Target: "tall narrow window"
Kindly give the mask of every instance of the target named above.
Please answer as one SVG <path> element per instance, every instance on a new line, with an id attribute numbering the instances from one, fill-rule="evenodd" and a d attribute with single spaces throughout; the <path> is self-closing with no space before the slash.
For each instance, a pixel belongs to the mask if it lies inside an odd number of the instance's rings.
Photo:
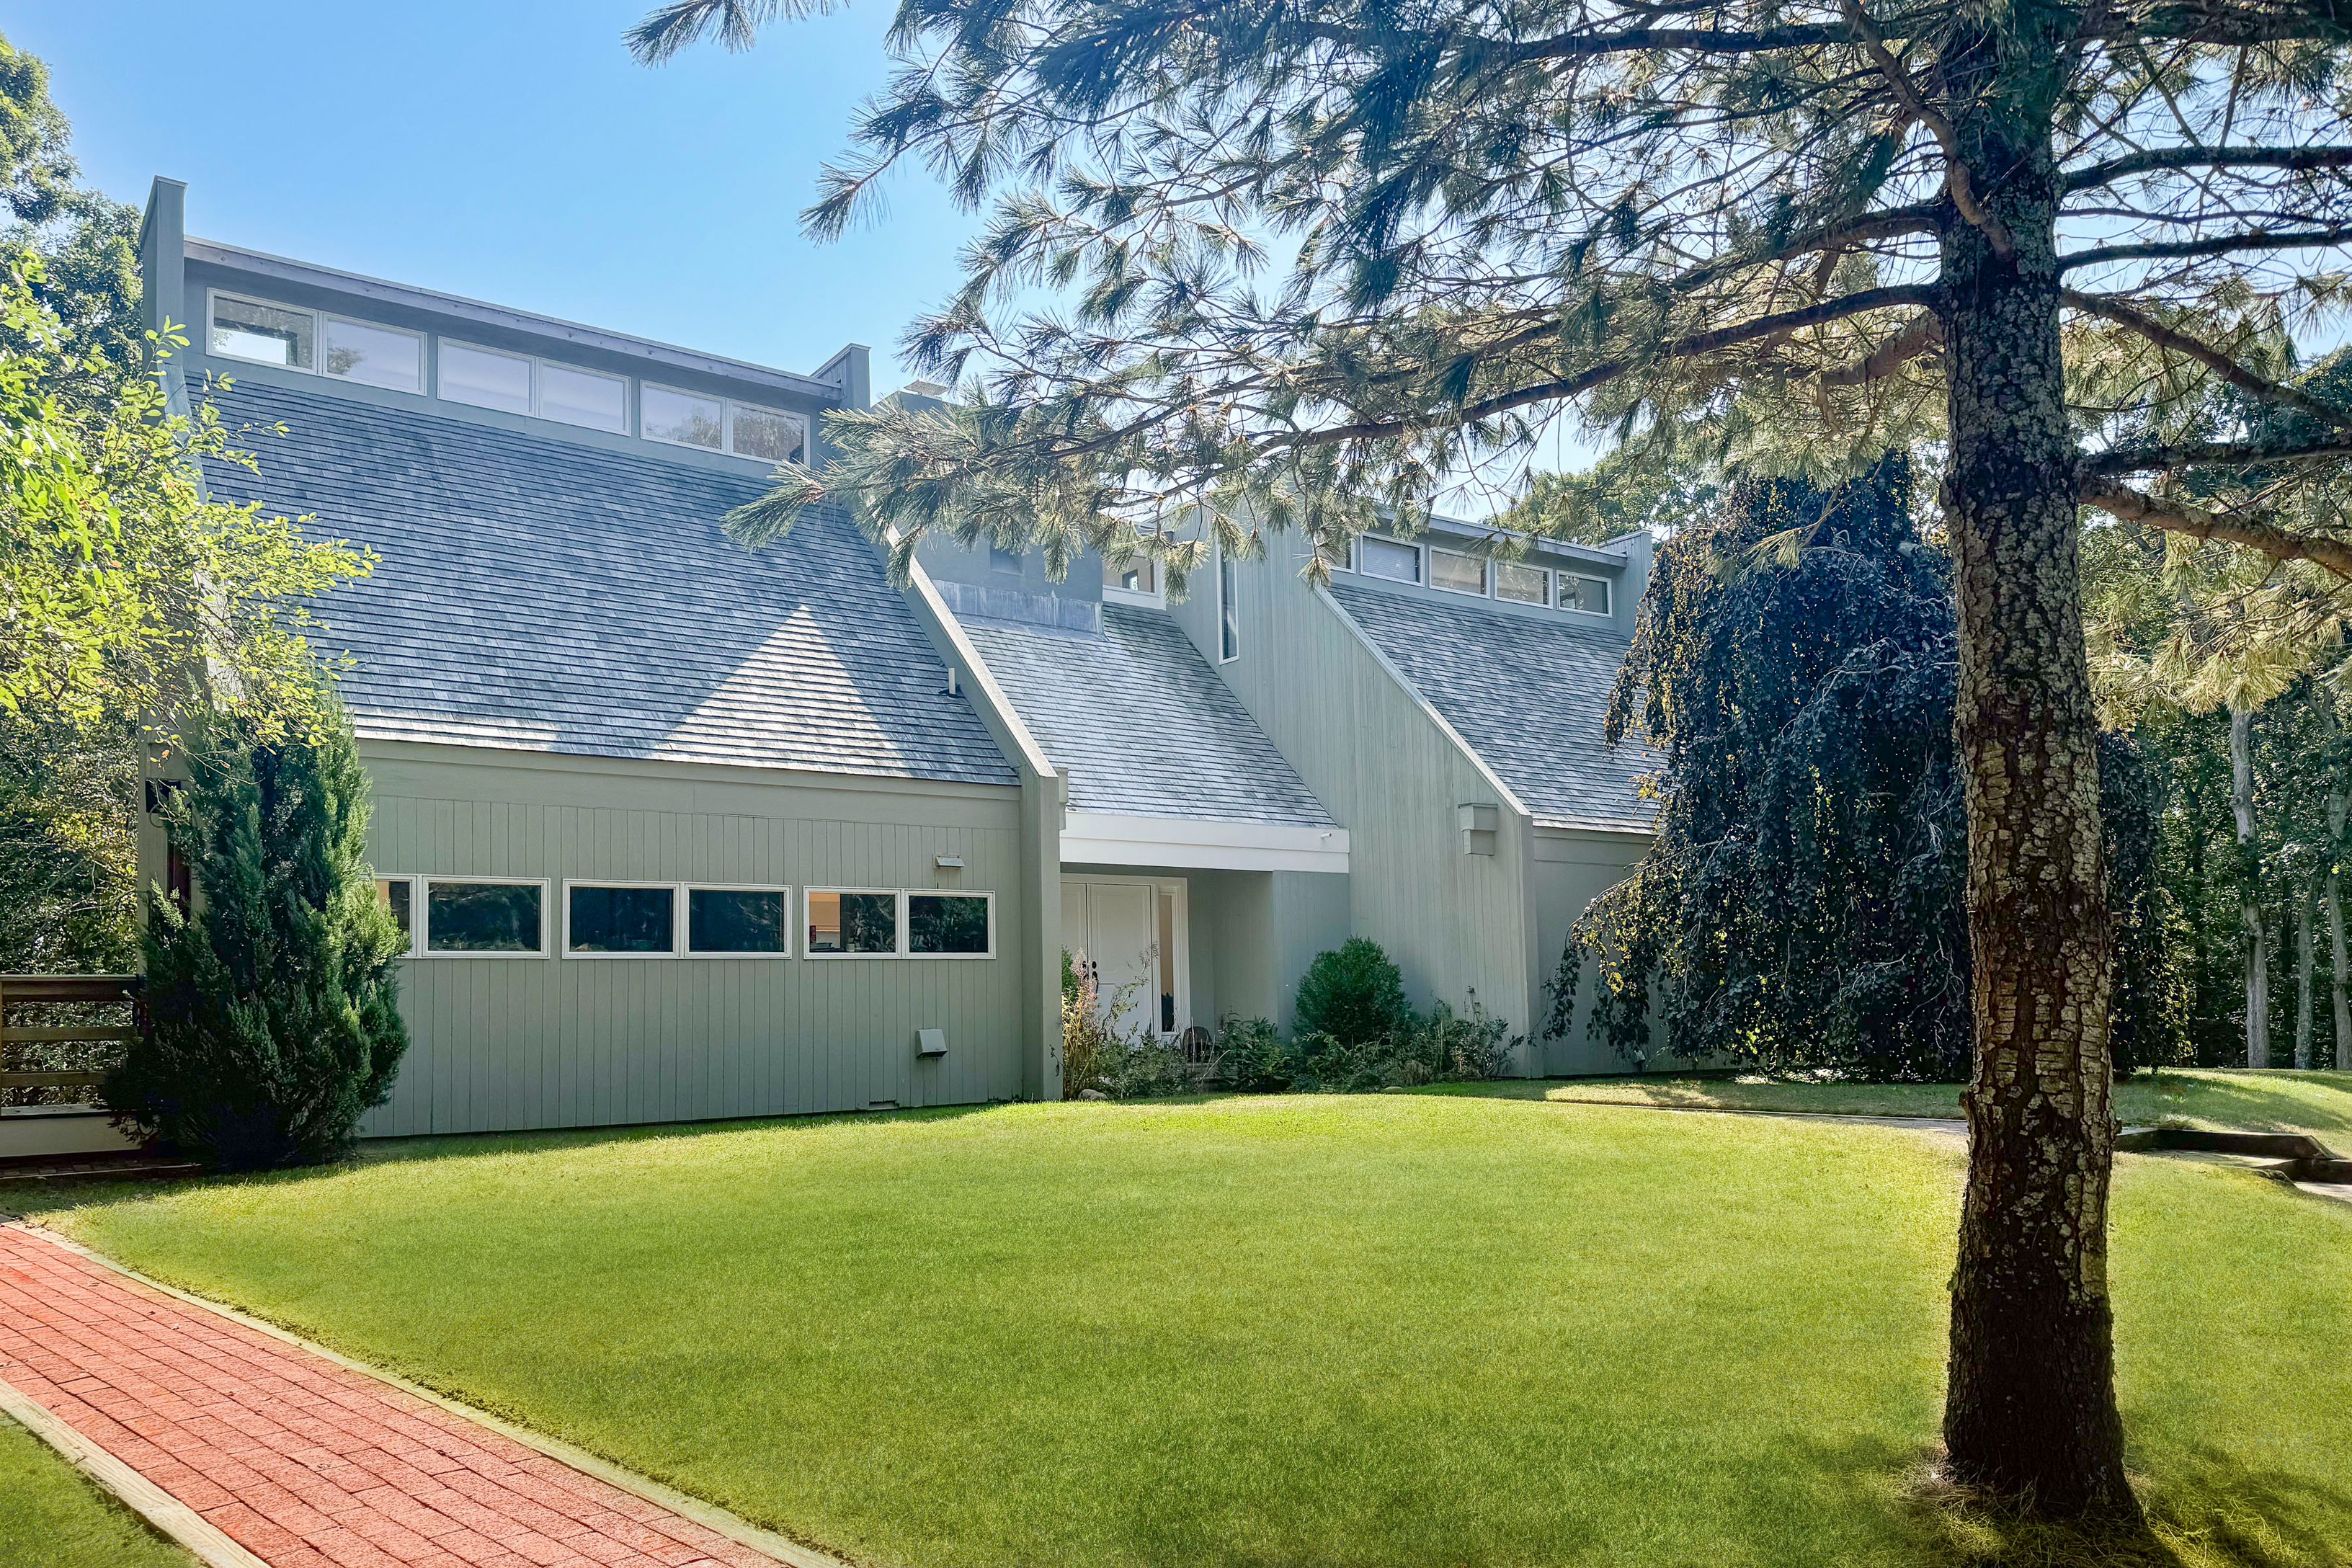
<path id="1" fill-rule="evenodd" d="M 416 945 L 414 925 L 414 883 L 409 878 L 377 878 L 376 884 L 378 898 L 390 912 L 404 940 L 403 953 L 414 953 Z"/>
<path id="2" fill-rule="evenodd" d="M 1241 638 L 1238 600 L 1238 566 L 1233 556 L 1219 547 L 1218 575 L 1219 646 L 1221 661 L 1231 661 L 1239 658 Z"/>

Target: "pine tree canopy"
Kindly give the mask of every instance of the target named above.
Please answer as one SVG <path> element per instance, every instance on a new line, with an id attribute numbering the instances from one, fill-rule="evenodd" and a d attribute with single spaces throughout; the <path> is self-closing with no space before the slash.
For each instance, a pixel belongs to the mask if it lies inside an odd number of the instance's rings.
<path id="1" fill-rule="evenodd" d="M 1960 251 L 1984 248 L 2061 292 L 2080 498 L 2136 522 L 2352 571 L 2352 535 L 2334 499 L 2283 508 L 2284 496 L 2341 471 L 2352 414 L 2293 384 L 2297 331 L 2341 301 L 2340 250 L 2352 235 L 2352 144 L 2339 67 L 2351 14 L 2328 0 L 2202 0 L 1982 7 L 1939 0 L 1633 5 L 1560 0 L 905 0 L 890 37 L 902 69 L 856 125 L 854 156 L 828 172 L 807 224 L 826 235 L 865 213 L 898 164 L 928 166 L 985 217 L 957 293 L 908 334 L 924 373 L 963 381 L 965 402 L 940 414 L 888 408 L 837 418 L 831 466 L 793 475 L 738 522 L 747 540 L 772 536 L 813 499 L 841 496 L 906 550 L 932 530 L 1045 549 L 1059 563 L 1088 545 L 1166 553 L 1178 575 L 1198 554 L 1157 534 L 1180 510 L 1204 501 L 1233 545 L 1261 525 L 1339 533 L 1420 506 L 1446 478 L 1524 461 L 1550 419 L 1567 416 L 1654 452 L 1689 446 L 1823 481 L 1858 473 L 1891 445 L 1933 458 L 1946 434 L 1948 323 L 1971 303 Z M 648 59 L 708 36 L 743 47 L 768 19 L 824 8 L 806 0 L 677 0 L 632 34 Z M 2305 417 L 2293 431 L 2213 426 L 2211 386 Z"/>

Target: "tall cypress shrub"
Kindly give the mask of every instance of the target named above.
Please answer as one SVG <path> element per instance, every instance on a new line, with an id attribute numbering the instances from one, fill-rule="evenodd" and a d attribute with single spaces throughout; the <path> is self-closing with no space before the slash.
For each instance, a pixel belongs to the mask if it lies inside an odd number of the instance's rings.
<path id="1" fill-rule="evenodd" d="M 144 944 L 149 1027 L 106 1084 L 105 1097 L 120 1121 L 190 1156 L 226 1169 L 259 1169 L 327 1161 L 349 1151 L 360 1116 L 384 1099 L 406 1043 L 391 966 L 405 944 L 363 859 L 369 791 L 346 717 L 332 706 L 301 732 L 268 736 L 247 717 L 211 714 L 190 727 L 191 781 L 165 811 L 173 844 L 189 863 L 196 897 L 186 913 L 160 889 L 150 889 Z"/>

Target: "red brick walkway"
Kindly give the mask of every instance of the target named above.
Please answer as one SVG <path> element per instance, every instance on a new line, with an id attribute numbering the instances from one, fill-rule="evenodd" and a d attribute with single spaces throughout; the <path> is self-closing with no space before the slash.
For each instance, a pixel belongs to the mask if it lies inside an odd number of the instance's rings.
<path id="1" fill-rule="evenodd" d="M 257 1330 L 123 1277 L 34 1228 L 0 1225 L 0 1378 L 89 1441 L 122 1460 L 274 1568 L 774 1568 L 774 1559 L 437 1405 Z"/>

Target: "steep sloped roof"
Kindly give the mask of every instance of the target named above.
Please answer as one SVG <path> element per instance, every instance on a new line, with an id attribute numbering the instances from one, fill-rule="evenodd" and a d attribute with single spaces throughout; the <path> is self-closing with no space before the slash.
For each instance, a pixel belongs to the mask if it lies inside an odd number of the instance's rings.
<path id="1" fill-rule="evenodd" d="M 1118 815 L 1328 827 L 1336 823 L 1179 627 L 1163 611 L 1105 604 L 1099 633 L 964 616 L 961 622 L 1019 715 L 1056 765 L 1067 773 L 1074 809 Z"/>
<path id="2" fill-rule="evenodd" d="M 1659 766 L 1656 758 L 1635 743 L 1612 748 L 1602 739 L 1607 700 L 1628 644 L 1611 630 L 1549 619 L 1450 605 L 1433 598 L 1383 591 L 1337 579 L 1329 589 L 1337 602 L 1544 826 L 1650 830 L 1655 805 L 1639 798 L 1638 780 Z"/>
<path id="3" fill-rule="evenodd" d="M 362 735 L 579 754 L 719 763 L 979 784 L 1014 784 L 1017 776 L 965 700 L 942 694 L 944 668 L 872 548 L 837 514 L 810 516 L 787 542 L 753 554 L 721 535 L 723 514 L 764 490 L 762 479 L 324 394 L 243 380 L 210 395 L 227 422 L 287 426 L 241 438 L 258 458 L 259 474 L 215 465 L 206 475 L 216 495 L 317 517 L 314 531 L 370 545 L 383 556 L 373 576 L 328 595 L 316 644 L 355 656 L 342 694 Z"/>

